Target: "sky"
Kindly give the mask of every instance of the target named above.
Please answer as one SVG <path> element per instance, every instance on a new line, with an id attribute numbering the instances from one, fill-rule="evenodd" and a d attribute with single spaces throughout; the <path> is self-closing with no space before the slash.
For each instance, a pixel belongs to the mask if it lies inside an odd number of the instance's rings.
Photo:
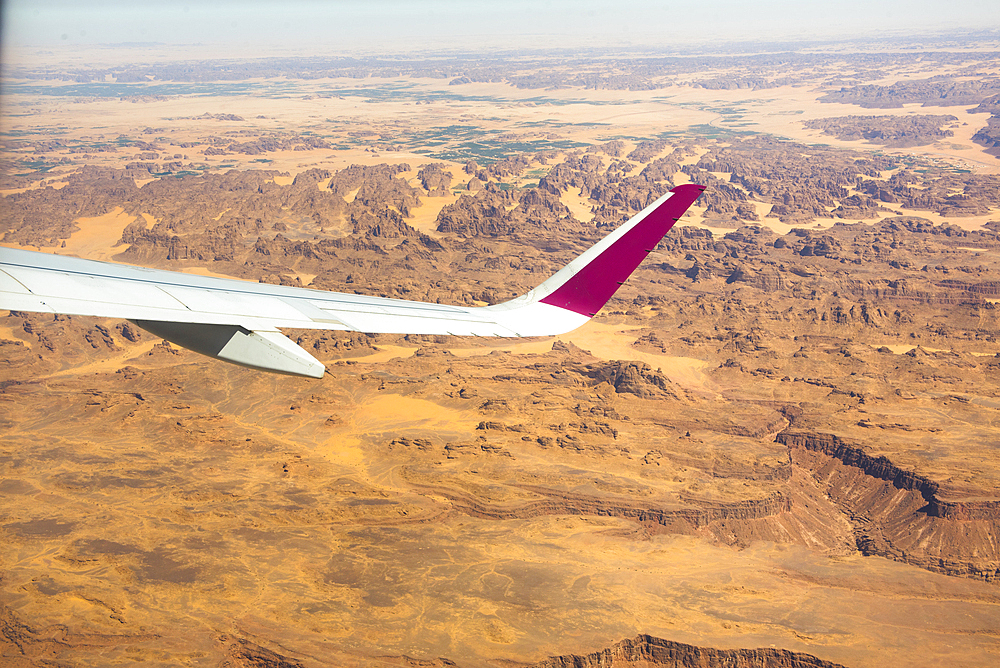
<path id="1" fill-rule="evenodd" d="M 355 51 L 396 53 L 416 48 L 450 49 L 602 46 L 661 46 L 696 42 L 813 40 L 978 29 L 1000 29 L 1000 0 L 840 0 L 836 2 L 791 0 L 667 0 L 501 0 L 491 3 L 462 0 L 290 0 L 283 2 L 213 0 L 3 0 L 1 38 L 5 49 L 145 42 L 216 45 L 232 49 L 234 55 L 246 56 L 276 48 L 331 53 Z"/>

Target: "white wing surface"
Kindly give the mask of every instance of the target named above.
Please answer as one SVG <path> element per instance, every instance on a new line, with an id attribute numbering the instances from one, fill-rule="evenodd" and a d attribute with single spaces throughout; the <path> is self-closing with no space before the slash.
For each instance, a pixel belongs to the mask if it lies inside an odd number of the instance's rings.
<path id="1" fill-rule="evenodd" d="M 484 307 L 452 306 L 198 276 L 0 247 L 0 309 L 129 319 L 146 330 L 182 346 L 222 360 L 266 371 L 321 378 L 326 367 L 282 334 L 278 328 L 344 330 L 365 332 L 516 337 L 560 334 L 575 329 L 594 315 L 705 188 L 689 184 L 674 188 L 529 293 L 503 304 Z"/>

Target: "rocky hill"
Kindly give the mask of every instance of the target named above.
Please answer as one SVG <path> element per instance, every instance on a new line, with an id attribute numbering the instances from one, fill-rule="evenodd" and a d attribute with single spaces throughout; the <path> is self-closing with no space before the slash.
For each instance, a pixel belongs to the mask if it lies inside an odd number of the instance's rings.
<path id="1" fill-rule="evenodd" d="M 930 144 L 953 136 L 953 131 L 942 127 L 959 120 L 953 115 L 915 115 L 902 117 L 890 116 L 850 116 L 807 121 L 802 124 L 808 128 L 821 130 L 823 134 L 833 136 L 842 141 L 865 141 L 890 148 L 905 148 Z"/>

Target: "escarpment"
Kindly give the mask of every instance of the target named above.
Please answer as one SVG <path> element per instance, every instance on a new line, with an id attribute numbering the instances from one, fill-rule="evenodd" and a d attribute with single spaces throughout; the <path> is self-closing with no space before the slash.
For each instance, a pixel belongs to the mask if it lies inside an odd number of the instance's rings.
<path id="1" fill-rule="evenodd" d="M 689 645 L 643 634 L 622 641 L 603 650 L 585 655 L 567 655 L 555 657 L 533 664 L 528 668 L 643 668 L 649 666 L 669 668 L 686 668 L 696 666 L 700 668 L 844 668 L 839 664 L 828 662 L 808 654 L 781 649 L 767 648 L 724 650 Z"/>
<path id="2" fill-rule="evenodd" d="M 946 574 L 994 580 L 1000 575 L 1000 500 L 941 500 L 939 484 L 915 473 L 901 469 L 884 457 L 875 457 L 833 435 L 783 431 L 776 439 L 790 448 L 794 464 L 807 470 L 824 488 L 827 495 L 850 519 L 858 549 L 864 554 L 881 556 Z"/>
<path id="3" fill-rule="evenodd" d="M 859 448 L 849 445 L 835 435 L 829 434 L 815 434 L 791 432 L 786 431 L 777 435 L 777 441 L 792 448 L 801 448 L 823 453 L 839 460 L 847 466 L 855 466 L 871 477 L 885 481 L 901 489 L 918 492 L 925 500 L 930 501 L 939 488 L 937 484 L 912 472 L 903 470 L 895 466 L 886 457 L 872 457 Z"/>
<path id="4" fill-rule="evenodd" d="M 586 515 L 616 517 L 631 520 L 654 532 L 690 534 L 715 522 L 726 520 L 757 520 L 775 516 L 791 509 L 791 500 L 779 491 L 761 499 L 750 499 L 729 503 L 688 500 L 686 504 L 675 503 L 673 508 L 639 504 L 622 499 L 591 497 L 528 486 L 521 487 L 536 494 L 541 499 L 517 505 L 496 505 L 483 503 L 476 499 L 450 490 L 438 489 L 437 493 L 450 499 L 456 509 L 473 517 L 496 519 L 523 519 L 548 515 Z"/>

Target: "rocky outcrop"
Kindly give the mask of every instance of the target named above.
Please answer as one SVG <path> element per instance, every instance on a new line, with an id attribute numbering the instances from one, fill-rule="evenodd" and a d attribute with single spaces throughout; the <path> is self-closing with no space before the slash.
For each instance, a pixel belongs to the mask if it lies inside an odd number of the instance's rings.
<path id="1" fill-rule="evenodd" d="M 215 149 L 212 153 L 218 155 L 223 155 L 235 153 L 254 156 L 276 151 L 324 149 L 332 148 L 330 143 L 319 137 L 309 135 L 285 134 L 274 133 L 245 142 L 235 142 L 231 143 L 223 149 Z M 207 156 L 210 150 L 205 150 Z"/>
<path id="2" fill-rule="evenodd" d="M 411 209 L 420 205 L 420 191 L 408 184 L 405 180 L 396 177 L 397 173 L 409 171 L 409 164 L 394 165 L 384 164 L 380 165 L 353 165 L 336 173 L 329 184 L 329 190 L 342 198 L 352 191 L 357 190 L 353 201 L 360 203 L 369 208 L 379 208 L 388 204 L 393 206 L 405 217 L 409 217 Z"/>
<path id="3" fill-rule="evenodd" d="M 513 224 L 522 229 L 529 228 L 535 230 L 553 229 L 555 225 L 560 228 L 566 221 L 573 220 L 572 215 L 568 207 L 561 202 L 558 197 L 546 191 L 536 188 L 525 190 L 519 199 L 518 205 L 506 215 Z"/>
<path id="4" fill-rule="evenodd" d="M 62 663 L 49 660 L 53 657 L 67 658 L 84 648 L 110 649 L 125 644 L 138 644 L 159 638 L 155 633 L 106 633 L 82 632 L 59 625 L 49 625 L 39 628 L 24 623 L 14 610 L 0 602 L 0 663 L 11 666 L 31 666 Z M 110 611 L 109 618 L 120 624 L 124 624 L 119 612 L 101 601 L 96 601 Z"/>
<path id="5" fill-rule="evenodd" d="M 848 197 L 853 186 L 859 177 L 875 178 L 892 163 L 885 157 L 859 159 L 845 151 L 830 151 L 765 137 L 758 137 L 734 141 L 730 146 L 712 150 L 702 156 L 696 167 L 707 172 L 721 172 L 731 174 L 728 181 L 760 201 L 768 202 L 772 205 L 768 216 L 779 218 L 782 222 L 833 217 L 829 210 L 837 206 L 838 200 Z"/>
<path id="6" fill-rule="evenodd" d="M 626 156 L 630 160 L 637 161 L 643 163 L 648 163 L 660 153 L 664 151 L 670 144 L 665 140 L 656 140 L 654 141 L 647 141 L 639 142 L 635 149 Z"/>
<path id="7" fill-rule="evenodd" d="M 761 76 L 722 76 L 697 81 L 692 83 L 692 87 L 713 90 L 764 90 L 781 86 L 791 85 L 797 80 L 793 77 L 784 77 L 772 78 Z"/>
<path id="8" fill-rule="evenodd" d="M 993 79 L 958 81 L 949 76 L 938 76 L 927 79 L 907 81 L 900 81 L 891 85 L 880 85 L 872 84 L 841 88 L 818 98 L 822 102 L 855 104 L 864 108 L 879 109 L 901 108 L 904 104 L 921 103 L 925 106 L 958 106 L 975 105 L 1000 90 L 1000 82 Z"/>
<path id="9" fill-rule="evenodd" d="M 463 195 L 454 203 L 443 207 L 438 215 L 436 228 L 438 232 L 456 234 L 467 237 L 497 237 L 510 234 L 515 226 L 507 219 L 506 210 L 502 204 L 493 202 L 491 197 Z"/>
<path id="10" fill-rule="evenodd" d="M 986 126 L 978 130 L 972 137 L 972 141 L 980 145 L 985 147 L 996 155 L 997 149 L 1000 149 L 1000 115 L 995 115 L 988 119 Z"/>
<path id="11" fill-rule="evenodd" d="M 937 283 L 938 286 L 949 290 L 957 290 L 984 297 L 996 297 L 1000 296 L 1000 281 L 987 281 L 975 283 L 969 283 L 964 281 L 953 279 L 947 279 Z"/>
<path id="12" fill-rule="evenodd" d="M 957 121 L 957 117 L 950 115 L 871 116 L 852 116 L 818 119 L 803 122 L 804 127 L 819 130 L 826 135 L 833 136 L 842 141 L 863 141 L 892 148 L 905 148 L 930 144 L 954 136 L 953 131 L 941 127 Z"/>
<path id="13" fill-rule="evenodd" d="M 294 659 L 284 656 L 250 641 L 246 639 L 227 634 L 219 634 L 215 639 L 225 654 L 225 659 L 219 664 L 219 668 L 303 668 L 304 664 Z"/>
<path id="14" fill-rule="evenodd" d="M 68 177 L 66 185 L 58 190 L 49 186 L 40 189 L 10 194 L 0 198 L 0 231 L 4 231 L 3 242 L 8 243 L 33 244 L 52 246 L 67 238 L 78 228 L 72 221 L 78 217 L 100 216 L 113 211 L 115 207 L 132 200 L 140 193 L 131 177 L 127 177 L 124 170 L 86 166 Z"/>
<path id="15" fill-rule="evenodd" d="M 859 448 L 850 445 L 833 434 L 816 434 L 801 432 L 781 432 L 775 440 L 791 448 L 801 448 L 822 453 L 838 459 L 844 464 L 862 469 L 867 475 L 890 483 L 900 489 L 915 491 L 929 501 L 938 490 L 937 484 L 912 472 L 898 468 L 885 457 L 872 457 Z"/>
<path id="16" fill-rule="evenodd" d="M 686 226 L 681 227 L 676 226 L 659 242 L 657 249 L 667 252 L 678 253 L 683 252 L 715 250 L 716 241 L 711 231 L 706 229 Z"/>
<path id="17" fill-rule="evenodd" d="M 858 549 L 864 554 L 882 556 L 946 574 L 992 580 L 1000 577 L 1000 549 L 996 538 L 1000 535 L 1000 500 L 950 501 L 941 499 L 939 485 L 925 477 L 900 468 L 884 457 L 875 457 L 833 435 L 783 431 L 775 440 L 790 447 L 794 463 L 807 469 L 826 488 L 829 496 L 849 518 L 853 526 Z"/>
<path id="18" fill-rule="evenodd" d="M 432 163 L 421 167 L 417 175 L 423 188 L 428 192 L 428 196 L 434 197 L 449 196 L 449 189 L 452 179 L 451 173 L 444 170 L 442 163 Z"/>
<path id="19" fill-rule="evenodd" d="M 421 233 L 403 221 L 402 215 L 398 212 L 387 207 L 372 211 L 367 210 L 351 214 L 350 223 L 352 227 L 352 233 L 356 236 L 364 236 L 384 238 L 419 237 Z"/>
<path id="20" fill-rule="evenodd" d="M 503 180 L 512 176 L 519 176 L 526 170 L 530 163 L 530 157 L 522 154 L 509 156 L 494 162 L 489 165 L 486 170 L 490 175 L 499 180 Z M 516 139 L 516 137 L 512 137 L 509 139 Z"/>
<path id="21" fill-rule="evenodd" d="M 586 655 L 568 655 L 553 657 L 531 665 L 527 668 L 646 668 L 652 666 L 670 668 L 844 668 L 839 665 L 807 654 L 772 648 L 724 650 L 694 646 L 642 634 L 633 638 L 624 640 L 606 649 Z"/>
<path id="22" fill-rule="evenodd" d="M 601 152 L 613 158 L 619 158 L 624 152 L 626 145 L 624 141 L 620 140 L 612 140 L 605 143 L 592 146 L 587 149 L 588 152 Z"/>
<path id="23" fill-rule="evenodd" d="M 438 216 L 437 231 L 457 234 L 464 237 L 500 237 L 527 230 L 544 230 L 560 228 L 569 223 L 576 223 L 570 211 L 553 192 L 539 188 L 527 189 L 510 196 L 511 191 L 498 192 L 489 185 L 474 196 L 462 195 L 455 203 L 443 207 Z M 513 198 L 517 205 L 512 209 L 508 209 L 506 205 Z"/>
<path id="24" fill-rule="evenodd" d="M 474 517 L 499 520 L 522 519 L 552 515 L 572 515 L 616 517 L 634 521 L 653 533 L 691 534 L 716 522 L 752 521 L 771 518 L 791 510 L 792 502 L 787 495 L 778 491 L 760 499 L 749 499 L 730 503 L 705 501 L 690 499 L 681 507 L 662 507 L 640 504 L 630 500 L 579 495 L 530 485 L 518 485 L 521 489 L 537 494 L 542 499 L 516 505 L 491 504 L 452 489 L 434 487 L 434 493 L 447 497 L 457 510 Z"/>
<path id="25" fill-rule="evenodd" d="M 631 394 L 641 398 L 671 397 L 675 399 L 679 398 L 674 385 L 661 372 L 653 370 L 648 364 L 640 362 L 617 361 L 599 365 L 589 365 L 583 372 L 596 383 L 609 383 L 620 394 Z"/>
<path id="26" fill-rule="evenodd" d="M 862 220 L 866 219 L 877 218 L 881 212 L 888 211 L 885 207 L 881 206 L 879 202 L 866 195 L 858 194 L 846 197 L 841 199 L 839 205 L 832 212 L 834 217 L 845 219 Z"/>

